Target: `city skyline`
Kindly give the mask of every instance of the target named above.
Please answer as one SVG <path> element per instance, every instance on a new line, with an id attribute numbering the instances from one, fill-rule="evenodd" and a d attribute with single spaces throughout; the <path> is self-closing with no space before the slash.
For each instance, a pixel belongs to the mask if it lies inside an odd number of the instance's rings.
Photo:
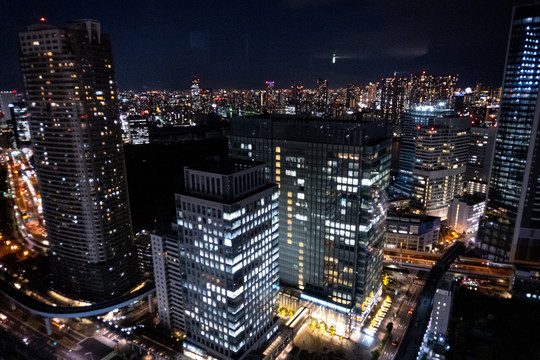
<path id="1" fill-rule="evenodd" d="M 266 80 L 274 80 L 277 88 L 285 88 L 295 83 L 310 87 L 317 77 L 328 79 L 328 88 L 345 87 L 347 83 L 363 85 L 398 72 L 398 76 L 425 71 L 436 74 L 460 74 L 460 86 L 473 86 L 477 82 L 497 86 L 501 83 L 511 6 L 525 1 L 515 0 L 504 3 L 478 2 L 471 4 L 404 4 L 389 2 L 367 6 L 349 1 L 330 0 L 313 2 L 286 0 L 277 3 L 254 6 L 249 0 L 227 5 L 215 2 L 178 4 L 136 2 L 107 4 L 95 1 L 90 4 L 63 2 L 44 4 L 34 1 L 22 4 L 14 3 L 0 5 L 1 40 L 0 50 L 4 55 L 0 61 L 0 87 L 7 89 L 22 89 L 17 60 L 17 33 L 24 30 L 23 25 L 38 22 L 42 17 L 55 26 L 74 18 L 93 18 L 101 21 L 105 32 L 111 33 L 118 71 L 119 89 L 188 89 L 192 75 L 200 76 L 202 88 L 263 88 Z"/>
<path id="2" fill-rule="evenodd" d="M 17 4 L 0 5 L 0 40 L 17 27 L 19 68 L 23 92 L 2 87 L 9 81 L 9 53 L 0 59 L 0 357 L 67 360 L 92 359 L 304 360 L 308 358 L 403 360 L 538 358 L 540 351 L 535 339 L 540 311 L 540 51 L 540 2 L 525 5 L 522 0 L 439 3 L 386 1 L 371 5 L 349 0 L 284 0 L 260 4 L 247 0 L 230 4 L 208 0 L 202 3 L 134 2 L 78 4 L 62 1 L 46 6 L 36 2 L 30 10 Z M 491 86 L 497 68 L 503 85 Z M 3 23 L 3 9 L 14 16 Z M 119 85 L 123 81 L 137 85 L 132 88 Z"/>

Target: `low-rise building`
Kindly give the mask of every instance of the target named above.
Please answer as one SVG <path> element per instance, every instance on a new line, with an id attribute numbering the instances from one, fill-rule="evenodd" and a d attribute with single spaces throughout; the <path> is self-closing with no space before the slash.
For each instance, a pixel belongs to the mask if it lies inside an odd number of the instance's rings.
<path id="1" fill-rule="evenodd" d="M 515 297 L 532 301 L 536 301 L 540 302 L 540 268 L 532 268 L 520 266 L 516 266 L 514 277 L 512 284 L 512 296 Z"/>
<path id="2" fill-rule="evenodd" d="M 485 211 L 485 198 L 483 194 L 479 196 L 466 195 L 462 197 L 456 197 L 451 201 L 448 213 L 448 225 L 458 233 L 475 234 L 478 230 L 479 223 Z"/>
<path id="3" fill-rule="evenodd" d="M 440 218 L 426 215 L 402 214 L 395 212 L 388 212 L 386 224 L 386 248 L 400 248 L 417 251 L 431 251 L 433 247 L 439 240 L 440 224 Z"/>
<path id="4" fill-rule="evenodd" d="M 428 330 L 428 342 L 426 347 L 427 353 L 426 358 L 432 360 L 443 360 L 446 358 L 447 344 L 447 332 L 451 316 L 451 312 L 454 295 L 454 288 L 455 282 L 452 275 L 445 275 L 441 281 L 435 293 L 433 300 L 433 309 L 431 315 L 430 324 Z"/>

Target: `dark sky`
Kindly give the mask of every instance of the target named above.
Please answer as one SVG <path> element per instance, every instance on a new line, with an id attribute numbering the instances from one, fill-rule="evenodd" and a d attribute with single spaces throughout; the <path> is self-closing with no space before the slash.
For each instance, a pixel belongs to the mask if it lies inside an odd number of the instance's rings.
<path id="1" fill-rule="evenodd" d="M 71 19 L 92 18 L 102 21 L 102 30 L 111 34 L 119 89 L 187 89 L 194 74 L 200 76 L 202 88 L 263 88 L 265 80 L 274 80 L 280 89 L 294 83 L 313 89 L 317 77 L 328 78 L 330 88 L 344 87 L 348 83 L 364 85 L 396 71 L 405 74 L 425 71 L 438 74 L 460 74 L 460 87 L 473 86 L 477 82 L 497 86 L 501 83 L 512 6 L 530 1 L 510 0 L 279 0 L 223 1 L 207 0 L 190 1 L 120 0 L 98 1 L 70 0 L 0 0 L 0 90 L 22 89 L 18 58 L 17 34 L 43 16 L 51 24 L 63 26 Z M 338 57 L 334 65 L 331 60 L 333 53 Z"/>

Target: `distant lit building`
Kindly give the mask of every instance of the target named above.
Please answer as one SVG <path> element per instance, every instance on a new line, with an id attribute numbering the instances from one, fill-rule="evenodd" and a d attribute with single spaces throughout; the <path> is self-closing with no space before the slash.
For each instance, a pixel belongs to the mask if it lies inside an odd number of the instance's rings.
<path id="1" fill-rule="evenodd" d="M 435 107 L 425 106 L 410 110 L 404 113 L 402 121 L 402 134 L 399 149 L 399 167 L 396 181 L 392 186 L 392 191 L 406 197 L 410 197 L 412 192 L 413 182 L 413 170 L 415 169 L 416 157 L 416 146 L 418 134 L 418 127 L 433 125 L 439 121 L 439 119 L 450 118 L 454 116 L 454 112 L 449 109 L 443 109 Z"/>
<path id="2" fill-rule="evenodd" d="M 452 116 L 452 111 L 429 106 L 423 106 L 406 112 L 403 118 L 403 135 L 400 147 L 397 181 L 394 185 L 394 192 L 411 197 L 410 208 L 417 213 L 440 217 L 445 220 L 447 215 L 448 205 L 453 198 L 463 193 L 465 174 L 468 155 L 468 149 L 470 126 L 468 119 Z"/>
<path id="3" fill-rule="evenodd" d="M 263 96 L 262 105 L 264 110 L 270 113 L 274 110 L 275 98 L 275 89 L 274 91 L 275 82 L 273 81 L 266 81 L 266 90 Z"/>
<path id="4" fill-rule="evenodd" d="M 11 114 L 11 119 L 13 135 L 16 148 L 20 149 L 25 148 L 29 148 L 31 145 L 30 120 L 30 115 L 27 110 L 26 103 L 24 102 L 16 102 L 9 105 L 10 110 Z"/>
<path id="5" fill-rule="evenodd" d="M 391 133 L 393 132 L 400 133 L 401 128 L 400 128 L 402 116 L 406 108 L 407 86 L 407 78 L 389 77 L 388 78 L 382 79 L 380 83 L 380 109 L 389 126 L 387 130 Z"/>
<path id="6" fill-rule="evenodd" d="M 264 163 L 232 159 L 224 161 L 199 164 L 194 167 L 185 168 L 185 192 L 176 195 L 178 222 L 178 237 L 152 235 L 154 266 L 160 318 L 172 328 L 184 332 L 187 336 L 186 343 L 191 344 L 220 359 L 237 359 L 259 347 L 278 330 L 274 318 L 279 288 L 278 245 L 278 187 L 266 181 Z M 181 306 L 175 305 L 174 301 L 181 302 Z"/>
<path id="7" fill-rule="evenodd" d="M 387 214 L 386 227 L 386 247 L 396 249 L 402 248 L 408 250 L 427 252 L 431 251 L 439 241 L 440 227 L 440 218 L 436 217 L 421 215 L 394 213 L 390 212 Z"/>
<path id="8" fill-rule="evenodd" d="M 485 200 L 484 196 L 474 196 L 466 195 L 462 197 L 455 197 L 450 203 L 447 221 L 449 227 L 450 227 L 458 233 L 476 234 L 480 221 L 484 214 L 485 210 Z"/>
<path id="9" fill-rule="evenodd" d="M 288 94 L 288 99 L 287 104 L 290 108 L 287 112 L 287 114 L 296 114 L 301 112 L 301 105 L 303 97 L 303 86 L 297 85 L 292 85 L 290 90 Z M 294 108 L 294 113 L 293 111 Z"/>
<path id="10" fill-rule="evenodd" d="M 201 94 L 200 83 L 200 79 L 196 76 L 192 79 L 191 88 L 191 108 L 192 112 L 196 113 L 202 111 L 203 107 Z"/>
<path id="11" fill-rule="evenodd" d="M 489 178 L 490 175 L 497 128 L 491 126 L 489 127 L 472 127 L 469 142 L 468 158 L 466 168 L 466 174 L 465 178 L 467 194 L 487 194 Z"/>
<path id="12" fill-rule="evenodd" d="M 148 120 L 146 117 L 132 116 L 128 116 L 126 120 L 128 124 L 129 134 L 130 143 L 134 145 L 146 144 L 150 143 L 149 128 Z"/>
<path id="13" fill-rule="evenodd" d="M 418 105 L 436 106 L 443 102 L 443 107 L 452 107 L 453 98 L 458 80 L 458 75 L 441 75 L 427 74 L 425 71 L 420 74 L 411 75 L 408 80 L 407 99 L 406 109 L 411 109 Z"/>
<path id="14" fill-rule="evenodd" d="M 318 113 L 325 114 L 327 113 L 328 103 L 329 98 L 328 97 L 328 80 L 320 78 L 318 78 L 317 81 L 316 107 Z"/>
<path id="15" fill-rule="evenodd" d="M 10 110 L 10 105 L 19 101 L 17 97 L 17 93 L 14 91 L 0 91 L 0 130 L 5 130 L 10 128 L 10 123 L 12 120 L 12 116 Z"/>
<path id="16" fill-rule="evenodd" d="M 346 101 L 346 106 L 347 110 L 351 111 L 354 110 L 358 110 L 357 107 L 357 99 L 356 95 L 357 89 L 353 84 L 347 84 Z"/>

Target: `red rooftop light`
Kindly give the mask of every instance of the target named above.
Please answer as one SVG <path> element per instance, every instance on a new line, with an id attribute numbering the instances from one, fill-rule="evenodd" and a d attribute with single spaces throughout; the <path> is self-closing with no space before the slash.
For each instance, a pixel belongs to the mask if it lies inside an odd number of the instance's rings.
<path id="1" fill-rule="evenodd" d="M 41 22 L 45 22 L 47 20 L 43 17 L 41 17 L 40 20 Z"/>

